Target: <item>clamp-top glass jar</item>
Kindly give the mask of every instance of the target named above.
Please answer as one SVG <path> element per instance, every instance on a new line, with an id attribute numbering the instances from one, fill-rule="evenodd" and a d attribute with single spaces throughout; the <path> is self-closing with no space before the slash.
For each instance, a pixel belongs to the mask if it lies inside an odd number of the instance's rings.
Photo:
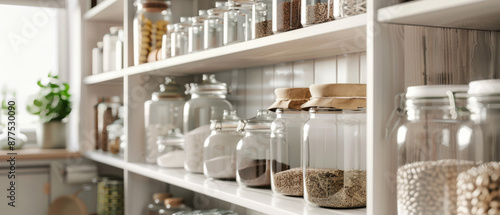
<path id="1" fill-rule="evenodd" d="M 167 27 L 167 31 L 163 36 L 162 41 L 161 56 L 160 60 L 165 59 L 171 58 L 172 57 L 171 52 L 171 44 L 172 46 L 171 36 L 174 31 L 174 25 L 172 24 L 168 24 Z"/>
<path id="2" fill-rule="evenodd" d="M 208 19 L 204 20 L 204 49 L 216 48 L 224 45 L 224 30 L 223 32 L 224 26 L 224 12 L 226 12 L 228 8 L 227 6 L 227 2 L 216 2 L 216 8 L 211 9 L 207 11 L 208 15 Z"/>
<path id="3" fill-rule="evenodd" d="M 224 28 L 224 45 L 241 42 L 247 41 L 251 39 L 252 29 L 251 22 L 252 10 L 252 6 L 255 2 L 251 0 L 228 0 L 228 10 L 224 14 L 224 22 L 223 20 Z"/>
<path id="4" fill-rule="evenodd" d="M 271 172 L 270 149 L 271 124 L 276 117 L 274 113 L 266 110 L 259 110 L 256 116 L 244 121 L 240 121 L 238 128 L 239 131 L 245 131 L 245 136 L 238 142 L 237 149 L 237 181 L 240 186 L 245 187 L 260 187 L 265 188 L 271 186 L 270 172 Z"/>
<path id="5" fill-rule="evenodd" d="M 366 206 L 366 113 L 366 85 L 362 84 L 316 84 L 310 86 L 311 100 L 305 103 L 302 107 L 309 110 L 310 118 L 305 124 L 303 129 L 304 135 L 303 164 L 304 198 L 309 205 L 334 208 L 354 208 Z"/>
<path id="6" fill-rule="evenodd" d="M 146 154 L 145 158 L 148 163 L 157 163 L 157 158 L 159 154 L 158 150 L 157 141 L 158 137 L 167 135 L 169 130 L 177 128 L 182 129 L 183 117 L 183 110 L 185 102 L 185 95 L 180 86 L 175 82 L 175 78 L 171 77 L 165 77 L 165 84 L 160 84 L 160 91 L 152 93 L 152 100 L 146 101 L 145 104 L 145 133 L 146 135 L 145 140 Z"/>
<path id="7" fill-rule="evenodd" d="M 271 167 L 271 175 L 272 187 L 273 193 L 291 196 L 303 196 L 303 176 L 301 154 L 302 149 L 303 133 L 302 129 L 304 124 L 309 118 L 307 111 L 302 111 L 300 106 L 309 100 L 311 96 L 308 88 L 279 88 L 274 91 L 277 98 L 275 103 L 270 106 L 269 110 L 277 112 L 277 118 L 273 122 L 271 126 L 271 161 L 273 164 Z"/>
<path id="8" fill-rule="evenodd" d="M 174 24 L 174 29 L 170 39 L 171 39 L 171 56 L 173 57 L 187 54 L 188 52 L 189 43 L 188 36 L 188 30 L 192 23 L 192 18 L 190 17 L 181 17 L 180 20 L 182 22 Z"/>
<path id="9" fill-rule="evenodd" d="M 167 24 L 171 21 L 171 13 L 168 13 L 168 6 L 167 1 L 161 0 L 138 0 L 135 4 L 137 7 L 137 11 L 134 20 L 134 65 L 138 65 L 147 62 L 147 58 L 150 52 L 153 50 L 161 48 L 162 43 L 161 41 L 163 35 L 166 31 Z"/>
<path id="10" fill-rule="evenodd" d="M 184 125 L 186 158 L 184 166 L 187 171 L 197 173 L 203 173 L 203 147 L 205 140 L 211 133 L 209 124 L 211 119 L 222 119 L 224 110 L 232 110 L 232 105 L 226 100 L 227 90 L 227 84 L 216 80 L 214 75 L 208 75 L 204 74 L 200 83 L 191 83 L 188 90 L 191 95 L 191 99 L 184 105 Z"/>
<path id="11" fill-rule="evenodd" d="M 269 36 L 273 34 L 272 27 L 273 18 L 272 15 L 272 0 L 256 0 L 252 8 L 252 39 L 254 39 Z"/>
<path id="12" fill-rule="evenodd" d="M 191 18 L 192 23 L 188 30 L 188 53 L 191 53 L 205 49 L 204 48 L 204 40 L 203 36 L 204 32 L 203 27 L 204 29 L 204 21 L 208 18 L 208 14 L 206 10 L 199 10 L 198 15 L 199 16 L 193 17 Z"/>
<path id="13" fill-rule="evenodd" d="M 212 131 L 211 135 L 205 140 L 204 149 L 204 175 L 209 178 L 223 180 L 236 180 L 236 148 L 239 141 L 243 136 L 243 133 L 236 131 L 240 120 L 237 116 L 235 110 L 232 111 L 224 111 L 224 115 L 222 120 L 211 120 L 211 125 L 210 127 Z"/>
<path id="14" fill-rule="evenodd" d="M 450 100 L 449 92 L 465 92 L 469 89 L 467 85 L 435 85 L 431 86 L 415 86 L 407 88 L 405 105 L 402 121 L 395 132 L 398 149 L 397 194 L 398 213 L 403 214 L 457 214 L 457 176 L 461 171 L 474 166 L 474 162 L 468 159 L 470 147 L 461 147 L 457 138 L 458 129 L 468 118 L 461 114 L 457 114 L 457 107 L 465 107 L 465 97 L 460 97 Z"/>

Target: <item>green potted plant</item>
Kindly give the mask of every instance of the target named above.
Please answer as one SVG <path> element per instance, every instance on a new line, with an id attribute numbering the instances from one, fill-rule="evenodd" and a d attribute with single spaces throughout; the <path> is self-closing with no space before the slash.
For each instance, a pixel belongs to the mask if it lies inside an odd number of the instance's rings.
<path id="1" fill-rule="evenodd" d="M 60 81 L 58 76 L 53 76 L 49 73 L 48 77 L 38 81 L 37 83 L 40 88 L 39 93 L 35 95 L 33 100 L 27 107 L 28 112 L 32 114 L 40 116 L 40 125 L 37 131 L 37 143 L 40 148 L 66 148 L 66 123 L 65 121 L 67 117 L 71 112 L 71 102 L 70 100 L 71 96 L 69 92 L 69 85 Z"/>

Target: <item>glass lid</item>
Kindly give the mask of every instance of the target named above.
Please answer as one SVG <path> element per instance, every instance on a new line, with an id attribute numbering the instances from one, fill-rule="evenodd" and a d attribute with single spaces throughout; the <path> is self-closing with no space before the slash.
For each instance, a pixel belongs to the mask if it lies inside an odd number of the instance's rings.
<path id="1" fill-rule="evenodd" d="M 207 94 L 226 95 L 227 93 L 227 84 L 216 80 L 215 75 L 211 74 L 212 75 L 203 74 L 202 81 L 197 83 L 191 83 L 189 86 L 190 89 L 188 90 L 190 94 Z"/>
<path id="2" fill-rule="evenodd" d="M 223 115 L 223 119 L 221 120 L 211 120 L 210 130 L 223 130 L 227 129 L 234 130 L 238 127 L 240 121 L 241 121 L 237 114 L 236 110 L 230 110 L 232 111 L 224 110 Z"/>
<path id="3" fill-rule="evenodd" d="M 165 84 L 161 84 L 160 87 L 160 91 L 154 92 L 152 95 L 152 99 L 156 101 L 156 100 L 167 99 L 171 99 L 176 98 L 176 99 L 185 97 L 185 95 L 183 91 L 181 86 L 176 83 L 174 77 L 166 77 L 165 80 Z"/>
<path id="4" fill-rule="evenodd" d="M 176 129 L 170 129 L 168 132 L 168 134 L 162 136 L 158 136 L 157 143 L 157 144 L 170 145 L 182 145 L 184 142 L 184 136 L 178 128 L 174 128 Z"/>
<path id="5" fill-rule="evenodd" d="M 242 121 L 241 120 L 237 129 L 241 131 L 246 130 L 258 130 L 262 129 L 264 130 L 268 130 L 271 128 L 272 122 L 276 119 L 276 115 L 274 112 L 267 110 L 258 110 L 257 114 L 256 116 L 246 120 Z"/>

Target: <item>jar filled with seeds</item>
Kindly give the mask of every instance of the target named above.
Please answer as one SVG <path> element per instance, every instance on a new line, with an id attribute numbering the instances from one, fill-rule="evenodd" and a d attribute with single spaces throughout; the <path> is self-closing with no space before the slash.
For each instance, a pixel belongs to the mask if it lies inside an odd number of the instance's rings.
<path id="1" fill-rule="evenodd" d="M 240 120 L 237 116 L 235 110 L 231 111 L 224 110 L 224 115 L 222 120 L 211 120 L 211 124 L 210 128 L 212 131 L 211 135 L 205 140 L 204 149 L 204 175 L 209 178 L 223 180 L 236 180 L 236 148 L 238 143 L 243 136 L 243 133 L 237 131 L 238 124 Z"/>
<path id="2" fill-rule="evenodd" d="M 237 149 L 237 182 L 242 187 L 250 187 L 267 188 L 271 186 L 271 179 L 270 174 L 271 170 L 270 151 L 270 145 L 271 125 L 277 116 L 272 112 L 267 110 L 259 110 L 257 116 L 240 122 L 237 130 L 245 132 L 244 137 L 238 142 Z"/>
<path id="3" fill-rule="evenodd" d="M 168 8 L 167 1 L 161 0 L 139 0 L 135 2 L 137 9 L 133 24 L 134 26 L 134 65 L 138 65 L 147 62 L 147 58 L 151 50 L 160 49 L 162 45 L 162 36 L 165 34 L 167 25 L 171 19 L 171 13 L 168 13 Z"/>
<path id="4" fill-rule="evenodd" d="M 184 107 L 184 118 L 185 146 L 185 158 L 184 167 L 187 171 L 195 173 L 203 173 L 203 149 L 206 138 L 211 134 L 210 125 L 210 120 L 221 120 L 223 117 L 224 110 L 231 110 L 232 106 L 230 102 L 226 100 L 227 90 L 227 84 L 217 81 L 214 75 L 210 75 L 204 74 L 201 81 L 197 83 L 190 83 L 188 91 L 191 96 L 191 100 L 187 101 Z"/>
<path id="5" fill-rule="evenodd" d="M 466 112 L 459 111 L 465 108 L 466 97 L 450 92 L 467 92 L 468 85 L 433 85 L 431 86 L 412 86 L 407 89 L 405 106 L 402 114 L 403 118 L 395 133 L 398 149 L 397 194 L 398 214 L 457 214 L 457 177 L 460 172 L 474 166 L 474 162 L 470 161 L 473 147 L 461 144 L 460 139 L 457 135 L 459 128 L 467 119 Z"/>
<path id="6" fill-rule="evenodd" d="M 272 15 L 273 19 L 272 27 L 274 34 L 284 32 L 300 28 L 302 27 L 301 22 L 301 0 L 273 0 L 273 4 L 272 8 L 273 10 Z"/>
<path id="7" fill-rule="evenodd" d="M 272 27 L 272 10 L 272 0 L 256 0 L 255 4 L 253 4 L 252 11 L 252 39 L 254 39 L 269 36 L 273 34 Z"/>
<path id="8" fill-rule="evenodd" d="M 204 29 L 204 22 L 208 17 L 207 11 L 205 10 L 199 10 L 198 16 L 194 17 L 191 18 L 192 23 L 190 27 L 188 29 L 188 53 L 199 51 L 204 49 L 204 43 L 203 45 L 204 39 L 203 41 L 204 32 L 203 27 Z"/>
<path id="9" fill-rule="evenodd" d="M 189 42 L 188 35 L 188 30 L 191 25 L 192 21 L 192 17 L 182 17 L 180 18 L 181 22 L 179 23 L 174 24 L 174 30 L 172 34 L 171 35 L 171 55 L 172 57 L 184 55 L 188 53 Z"/>
<path id="10" fill-rule="evenodd" d="M 223 39 L 224 41 L 224 45 L 241 42 L 247 41 L 251 39 L 252 29 L 251 21 L 252 11 L 252 6 L 255 2 L 251 0 L 228 0 L 228 10 L 224 14 L 224 19 L 223 23 L 224 25 L 224 35 Z"/>
<path id="11" fill-rule="evenodd" d="M 223 41 L 224 35 L 223 37 L 224 31 L 223 32 L 224 24 L 223 25 L 224 18 L 224 12 L 228 10 L 227 2 L 216 2 L 216 8 L 211 9 L 207 11 L 208 15 L 208 19 L 204 20 L 204 49 L 216 48 L 224 45 Z"/>
<path id="12" fill-rule="evenodd" d="M 172 57 L 171 52 L 171 34 L 173 33 L 174 29 L 174 25 L 172 24 L 168 24 L 166 33 L 163 36 L 162 41 L 161 56 L 160 60 L 165 59 L 171 58 Z"/>
<path id="13" fill-rule="evenodd" d="M 273 122 L 271 126 L 271 175 L 272 187 L 273 193 L 290 196 L 303 196 L 303 176 L 301 154 L 303 135 L 302 129 L 304 124 L 309 118 L 308 111 L 302 111 L 300 106 L 309 100 L 311 96 L 308 88 L 277 88 L 275 92 L 277 99 L 268 109 L 272 111 L 276 111 L 277 117 Z"/>
<path id="14" fill-rule="evenodd" d="M 171 77 L 165 77 L 165 84 L 160 84 L 160 91 L 152 93 L 152 99 L 145 102 L 144 106 L 145 122 L 145 141 L 146 153 L 145 160 L 149 163 L 157 163 L 157 159 L 160 154 L 158 150 L 157 141 L 158 137 L 167 135 L 170 130 L 177 128 L 182 129 L 183 117 L 183 110 L 185 102 L 185 95 L 180 85 L 175 82 L 175 78 Z"/>
<path id="15" fill-rule="evenodd" d="M 367 9 L 366 4 L 367 4 L 366 0 L 330 0 L 333 1 L 334 9 L 334 18 L 336 19 L 340 19 L 360 14 L 366 13 Z"/>
<path id="16" fill-rule="evenodd" d="M 302 0 L 301 5 L 301 22 L 304 27 L 314 24 L 321 23 L 329 21 L 334 20 L 334 0 Z"/>
<path id="17" fill-rule="evenodd" d="M 459 174 L 457 181 L 458 195 L 457 200 L 458 208 L 458 215 L 467 215 L 500 214 L 500 162 L 488 162 L 474 168 L 472 168 Z"/>
<path id="18" fill-rule="evenodd" d="M 310 87 L 312 98 L 301 107 L 309 110 L 310 118 L 304 125 L 304 147 L 302 152 L 303 162 L 304 198 L 309 205 L 332 208 L 352 208 L 365 207 L 367 190 L 366 175 L 366 84 L 315 84 Z"/>

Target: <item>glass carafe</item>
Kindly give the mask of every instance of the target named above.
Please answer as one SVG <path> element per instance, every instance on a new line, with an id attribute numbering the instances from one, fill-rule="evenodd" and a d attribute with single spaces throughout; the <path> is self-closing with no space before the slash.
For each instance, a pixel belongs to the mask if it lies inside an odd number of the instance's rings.
<path id="1" fill-rule="evenodd" d="M 252 32 L 251 20 L 252 10 L 252 6 L 254 2 L 250 0 L 246 1 L 236 0 L 228 0 L 228 10 L 224 14 L 224 45 L 246 41 L 250 40 Z"/>

